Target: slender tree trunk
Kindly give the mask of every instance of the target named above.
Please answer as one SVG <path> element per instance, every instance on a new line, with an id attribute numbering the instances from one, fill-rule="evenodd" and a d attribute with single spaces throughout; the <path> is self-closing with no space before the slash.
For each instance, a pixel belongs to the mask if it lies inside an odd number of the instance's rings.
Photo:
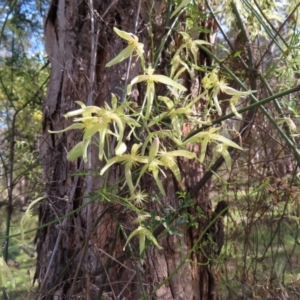
<path id="1" fill-rule="evenodd" d="M 198 226 L 181 227 L 184 236 L 168 235 L 160 229 L 156 230 L 157 239 L 163 250 L 152 246 L 148 248 L 143 266 L 133 250 L 122 251 L 127 237 L 136 226 L 133 222 L 135 215 L 128 213 L 116 202 L 98 199 L 89 205 L 88 202 L 96 196 L 87 195 L 88 178 L 77 174 L 82 174 L 89 168 L 80 159 L 74 162 L 67 161 L 66 156 L 68 151 L 82 139 L 81 133 L 75 130 L 70 132 L 58 134 L 49 134 L 48 130 L 60 130 L 70 125 L 72 121 L 64 118 L 64 114 L 78 108 L 77 100 L 87 103 L 87 98 L 92 97 L 94 105 L 103 106 L 104 102 L 109 103 L 112 92 L 122 99 L 127 62 L 122 63 L 110 68 L 105 68 L 105 64 L 126 46 L 113 32 L 113 26 L 128 32 L 134 32 L 135 21 L 140 1 L 125 1 L 95 0 L 92 8 L 84 1 L 52 0 L 45 26 L 46 48 L 51 64 L 51 76 L 44 107 L 44 117 L 43 138 L 40 151 L 47 180 L 46 185 L 46 198 L 40 206 L 40 225 L 45 224 L 72 212 L 85 204 L 88 205 L 55 223 L 38 231 L 37 238 L 38 263 L 36 273 L 36 279 L 39 284 L 37 299 L 139 299 L 146 294 L 151 299 L 216 299 L 216 289 L 215 282 L 204 247 L 199 247 L 201 234 L 207 226 L 211 208 L 209 197 L 209 182 L 198 191 L 192 189 L 202 177 L 204 171 L 201 165 L 194 161 L 179 160 L 187 190 L 193 191 L 194 206 L 180 211 L 189 215 Z M 150 1 L 142 1 L 138 21 L 137 31 L 141 42 L 145 43 L 145 53 L 150 53 L 151 40 L 146 27 L 153 26 L 153 42 L 158 44 L 168 30 L 166 22 L 168 12 L 167 1 L 152 6 L 152 18 Z M 181 189 L 168 173 L 164 183 L 167 196 L 160 200 L 163 206 L 179 209 L 179 200 L 176 193 Z M 94 194 L 104 185 L 99 174 L 102 164 L 98 159 L 97 149 L 92 148 L 92 190 Z M 120 170 L 117 166 L 111 172 L 110 183 L 116 195 L 120 194 L 123 182 L 118 183 Z M 187 78 L 186 86 L 196 95 L 199 91 L 199 74 L 195 74 L 195 79 Z M 145 178 L 141 186 L 151 193 L 157 190 L 152 178 Z M 147 205 L 147 210 L 160 214 L 162 206 L 154 201 Z M 141 103 L 145 87 L 141 84 L 137 86 L 135 102 Z M 167 54 L 163 52 L 159 69 L 162 75 L 168 61 Z M 130 72 L 129 81 L 142 70 L 133 62 Z M 90 31 L 92 14 L 94 18 L 94 32 Z M 93 52 L 92 39 L 96 42 L 96 50 Z M 92 65 L 93 57 L 96 57 L 96 64 Z M 184 127 L 185 134 L 191 129 Z M 197 153 L 200 149 L 191 149 Z"/>

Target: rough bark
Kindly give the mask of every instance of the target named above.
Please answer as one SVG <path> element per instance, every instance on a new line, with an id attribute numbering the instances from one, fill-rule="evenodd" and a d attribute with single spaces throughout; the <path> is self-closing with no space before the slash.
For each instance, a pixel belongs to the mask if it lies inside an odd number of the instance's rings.
<path id="1" fill-rule="evenodd" d="M 216 299 L 215 281 L 205 254 L 199 250 L 188 253 L 195 244 L 200 242 L 199 237 L 208 224 L 211 207 L 208 182 L 194 197 L 195 205 L 187 211 L 200 223 L 198 227 L 182 228 L 184 237 L 162 234 L 158 235 L 158 242 L 165 250 L 159 250 L 152 246 L 147 250 L 145 262 L 142 266 L 136 254 L 122 251 L 126 239 L 118 227 L 118 222 L 128 229 L 127 235 L 136 227 L 132 222 L 135 216 L 131 213 L 124 212 L 119 204 L 106 203 L 100 199 L 68 217 L 40 230 L 37 235 L 38 263 L 36 273 L 36 279 L 39 284 L 37 299 L 127 299 L 139 299 L 142 295 L 141 285 L 150 299 L 211 299 Z M 78 171 L 87 170 L 81 160 L 70 162 L 65 158 L 68 151 L 81 140 L 81 133 L 75 131 L 52 135 L 47 130 L 59 130 L 69 126 L 71 121 L 65 119 L 64 114 L 79 107 L 74 103 L 77 99 L 86 103 L 92 83 L 94 105 L 102 106 L 104 101 L 109 102 L 112 91 L 121 98 L 126 68 L 126 62 L 108 69 L 103 66 L 124 48 L 124 44 L 113 32 L 113 26 L 129 32 L 134 32 L 134 22 L 139 1 L 94 1 L 96 31 L 91 33 L 90 25 L 91 11 L 85 1 L 53 0 L 45 24 L 46 49 L 51 63 L 51 76 L 44 106 L 44 132 L 40 151 L 47 180 L 45 191 L 47 197 L 41 205 L 39 215 L 40 225 L 45 224 L 69 213 L 91 200 L 86 194 L 86 178 L 74 175 Z M 192 191 L 203 175 L 203 168 L 199 163 L 181 160 L 180 164 L 187 189 Z M 145 45 L 145 52 L 149 51 L 150 41 L 146 27 L 149 21 L 149 12 L 150 4 L 142 0 L 138 30 L 140 39 Z M 153 21 L 155 41 L 159 41 L 166 29 L 164 22 L 167 9 L 163 1 L 154 7 L 156 17 Z M 168 195 L 161 201 L 163 205 L 178 208 L 178 199 L 175 193 L 180 189 L 170 174 L 163 184 Z M 90 40 L 95 37 L 97 28 L 99 33 L 95 71 L 95 82 L 90 82 L 91 54 Z M 97 173 L 101 167 L 96 149 L 92 149 L 92 163 L 95 173 L 92 185 L 94 192 L 103 184 Z M 143 181 L 142 186 L 153 192 L 157 189 L 150 176 Z M 195 86 L 199 89 L 199 79 L 187 80 L 187 84 L 191 91 L 197 94 Z M 119 180 L 120 168 L 115 166 L 110 179 L 112 185 Z M 161 206 L 154 202 L 147 206 L 147 210 L 161 213 Z M 140 73 L 140 68 L 133 63 L 129 80 Z M 144 86 L 138 85 L 139 95 L 135 101 L 142 101 Z M 160 72 L 164 70 L 165 62 L 161 61 Z M 156 290 L 157 285 L 169 278 L 160 288 Z M 197 207 L 201 209 L 205 217 L 200 217 Z M 121 193 L 116 187 L 115 194 Z"/>

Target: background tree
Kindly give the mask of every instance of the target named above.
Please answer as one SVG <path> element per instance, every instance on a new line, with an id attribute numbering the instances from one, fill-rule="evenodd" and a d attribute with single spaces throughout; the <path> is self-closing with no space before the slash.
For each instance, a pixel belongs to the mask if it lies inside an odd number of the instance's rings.
<path id="1" fill-rule="evenodd" d="M 31 245 L 29 235 L 27 238 L 28 244 L 22 244 L 19 240 L 7 238 L 11 233 L 15 232 L 21 211 L 25 210 L 26 206 L 41 193 L 43 182 L 38 150 L 38 133 L 41 129 L 42 111 L 42 105 L 48 74 L 44 59 L 41 54 L 42 44 L 42 14 L 45 4 L 40 1 L 0 1 L 0 12 L 2 17 L 0 21 L 0 140 L 0 228 L 1 236 L 5 237 L 2 242 L 1 257 L 11 266 L 20 268 L 15 273 L 15 280 L 18 286 L 13 290 L 17 292 L 30 287 L 30 268 L 26 263 L 31 260 L 35 251 L 31 235 Z M 29 226 L 36 227 L 36 217 Z M 1 279 L 1 287 L 6 285 Z M 7 296 L 4 288 L 4 299 Z M 13 298 L 17 295 L 9 293 Z M 1 277 L 3 273 L 1 268 Z"/>
<path id="2" fill-rule="evenodd" d="M 40 224 L 58 222 L 39 230 L 37 236 L 38 264 L 36 275 L 39 284 L 38 299 L 76 297 L 98 299 L 123 297 L 127 299 L 153 298 L 164 299 L 217 299 L 218 261 L 214 253 L 220 253 L 220 233 L 224 232 L 222 218 L 226 215 L 218 208 L 213 214 L 211 198 L 227 199 L 233 209 L 232 222 L 239 222 L 232 230 L 251 229 L 265 212 L 274 213 L 280 200 L 287 204 L 291 197 L 296 201 L 297 167 L 299 160 L 295 133 L 297 112 L 296 93 L 297 70 L 292 62 L 297 60 L 298 35 L 291 19 L 296 20 L 297 6 L 281 7 L 275 2 L 224 2 L 224 14 L 219 14 L 220 6 L 214 7 L 208 3 L 184 1 L 180 4 L 172 1 L 149 2 L 133 1 L 93 1 L 68 4 L 62 1 L 56 0 L 51 3 L 45 24 L 46 48 L 51 64 L 51 75 L 44 107 L 43 135 L 40 150 L 46 181 L 46 198 L 40 206 Z M 178 169 L 173 164 L 169 171 L 161 164 L 165 176 L 156 177 L 156 168 L 150 164 L 149 157 L 156 161 L 158 145 L 170 151 L 185 148 L 197 155 L 193 159 L 185 153 L 177 157 Z M 250 234 L 246 234 L 244 248 L 235 249 L 235 253 L 243 250 L 243 272 L 238 267 L 235 280 L 241 287 L 243 297 L 254 292 L 246 281 L 253 264 L 250 255 Z M 163 79 L 171 89 L 162 84 L 155 85 L 155 93 L 169 98 L 151 98 L 152 80 L 160 81 L 161 77 L 153 77 L 149 64 L 160 75 L 165 75 L 185 86 L 187 92 L 179 92 L 180 88 Z M 283 160 L 288 167 L 283 174 L 292 173 L 285 180 L 276 196 L 277 174 L 270 171 L 271 165 L 280 170 Z M 145 53 L 145 65 L 138 63 L 134 57 L 122 61 L 117 55 L 124 49 Z M 85 128 L 84 137 L 79 130 L 63 131 L 72 124 L 64 115 L 71 116 L 83 115 L 72 128 Z M 104 125 L 91 129 L 91 122 L 100 115 Z M 133 157 L 138 165 L 129 175 L 128 163 Z M 91 135 L 99 131 L 101 143 L 95 139 L 87 151 L 86 146 L 92 141 Z M 143 144 L 141 159 L 135 155 L 139 141 Z M 129 99 L 126 92 L 127 85 L 133 83 Z M 284 207 L 279 215 L 282 221 L 287 212 Z M 140 194 L 135 188 L 131 182 L 139 182 Z M 221 124 L 222 136 L 217 131 L 217 124 Z M 235 36 L 228 39 L 225 28 L 229 28 L 228 33 Z M 123 106 L 122 112 L 116 110 L 116 104 Z M 133 130 L 130 141 L 124 138 Z M 143 205 L 144 191 L 149 196 Z M 244 213 L 238 218 L 233 216 L 240 211 Z M 267 245 L 263 260 L 271 247 Z M 139 128 L 128 116 L 139 122 Z M 125 123 L 134 127 L 122 129 Z M 256 197 L 256 201 L 240 201 Z M 241 146 L 249 151 L 235 150 Z M 84 104 L 100 108 L 85 108 Z M 139 77 L 146 69 L 149 74 Z M 272 59 L 265 58 L 271 51 Z M 79 103 L 83 109 L 76 112 Z M 259 207 L 263 198 L 265 207 Z M 53 136 L 48 130 L 58 132 Z M 146 236 L 152 243 L 144 242 Z M 282 61 L 288 61 L 284 69 Z M 180 148 L 177 139 L 182 138 Z M 142 81 L 148 80 L 147 88 Z M 124 156 L 125 143 L 128 150 Z M 133 102 L 136 106 L 124 105 Z"/>

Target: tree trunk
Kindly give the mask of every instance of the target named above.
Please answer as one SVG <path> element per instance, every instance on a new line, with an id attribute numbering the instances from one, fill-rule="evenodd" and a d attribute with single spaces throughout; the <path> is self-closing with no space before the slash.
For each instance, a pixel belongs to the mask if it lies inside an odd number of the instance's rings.
<path id="1" fill-rule="evenodd" d="M 134 246 L 131 252 L 128 247 L 123 251 L 126 238 L 137 226 L 132 221 L 137 217 L 134 213 L 126 211 L 118 202 L 100 198 L 95 196 L 104 184 L 99 172 L 103 163 L 99 162 L 97 150 L 92 147 L 92 188 L 93 194 L 87 195 L 87 177 L 82 175 L 89 167 L 79 159 L 74 162 L 67 161 L 66 156 L 68 151 L 81 140 L 82 134 L 76 130 L 58 134 L 49 134 L 48 130 L 58 131 L 72 124 L 64 116 L 67 112 L 78 109 L 77 100 L 87 103 L 88 96 L 92 96 L 93 104 L 101 107 L 105 102 L 110 103 L 111 93 L 115 93 L 121 100 L 127 61 L 110 68 L 105 68 L 105 64 L 118 54 L 126 46 L 113 31 L 113 26 L 128 32 L 134 32 L 134 25 L 140 1 L 125 0 L 121 1 L 95 0 L 93 10 L 87 5 L 87 1 L 52 0 L 45 26 L 46 49 L 51 63 L 51 76 L 44 106 L 43 138 L 40 150 L 46 179 L 46 198 L 40 206 L 39 218 L 40 226 L 71 213 L 67 217 L 38 231 L 36 239 L 37 243 L 38 259 L 36 278 L 39 284 L 37 299 L 139 299 L 147 296 L 151 299 L 216 299 L 216 285 L 207 253 L 209 246 L 199 246 L 202 241 L 201 235 L 208 224 L 211 208 L 209 197 L 209 181 L 198 191 L 193 190 L 203 175 L 204 170 L 200 164 L 195 161 L 180 160 L 180 165 L 187 190 L 193 191 L 192 196 L 195 203 L 186 209 L 179 208 L 179 200 L 176 192 L 181 191 L 178 185 L 169 173 L 163 183 L 167 194 L 161 201 L 161 206 L 156 200 L 146 204 L 147 211 L 152 211 L 158 216 L 163 213 L 162 208 L 172 207 L 180 211 L 178 215 L 187 214 L 190 224 L 181 228 L 183 236 L 166 234 L 160 226 L 155 232 L 156 237 L 163 250 L 151 246 L 147 248 L 145 259 L 142 265 Z M 142 1 L 139 15 L 137 32 L 140 40 L 145 46 L 145 53 L 150 53 L 151 40 L 147 30 L 151 20 L 154 42 L 157 46 L 168 30 L 166 22 L 168 12 L 167 1 L 157 1 L 150 16 L 151 6 L 147 1 Z M 111 169 L 110 184 L 115 195 L 121 194 L 123 182 L 119 182 L 121 171 L 119 165 Z M 149 194 L 157 192 L 154 180 L 148 176 L 142 182 L 142 186 Z M 187 78 L 186 84 L 193 94 L 199 93 L 199 73 L 197 79 Z M 141 104 L 145 88 L 143 84 L 138 84 L 135 101 Z M 168 59 L 167 54 L 163 52 L 159 69 L 162 75 L 167 65 Z M 142 71 L 134 62 L 130 71 L 129 81 Z M 91 11 L 94 11 L 95 30 L 91 33 Z M 96 52 L 92 48 L 92 38 L 96 44 Z M 189 128 L 183 128 L 184 132 L 188 134 Z M 197 153 L 200 149 L 191 149 Z M 92 58 L 96 57 L 95 66 Z M 204 64 L 205 57 L 200 58 Z M 96 201 L 88 204 L 91 199 Z"/>

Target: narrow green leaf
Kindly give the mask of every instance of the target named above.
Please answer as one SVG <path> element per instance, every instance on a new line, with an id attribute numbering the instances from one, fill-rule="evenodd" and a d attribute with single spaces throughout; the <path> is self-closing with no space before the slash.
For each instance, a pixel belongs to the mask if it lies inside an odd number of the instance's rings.
<path id="1" fill-rule="evenodd" d="M 172 18 L 180 12 L 178 11 L 181 11 L 185 6 L 189 4 L 190 0 L 183 0 L 173 13 L 171 14 L 171 18 Z"/>

